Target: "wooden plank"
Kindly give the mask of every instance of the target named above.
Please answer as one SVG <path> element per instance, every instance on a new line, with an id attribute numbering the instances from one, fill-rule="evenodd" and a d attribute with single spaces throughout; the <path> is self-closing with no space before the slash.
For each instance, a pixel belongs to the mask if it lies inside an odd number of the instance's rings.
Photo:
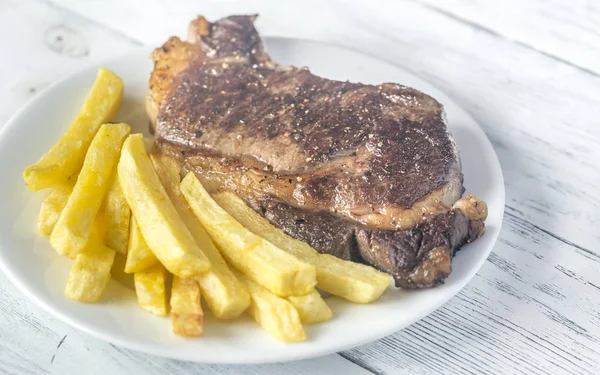
<path id="1" fill-rule="evenodd" d="M 189 23 L 196 15 L 201 14 L 213 20 L 233 14 L 259 14 L 258 23 L 262 35 L 276 35 L 318 40 L 328 39 L 333 37 L 349 39 L 351 30 L 348 30 L 347 17 L 343 17 L 344 7 L 334 0 L 325 1 L 313 0 L 304 1 L 300 4 L 293 2 L 281 2 L 274 6 L 270 0 L 232 0 L 225 2 L 214 0 L 203 1 L 201 5 L 183 0 L 176 0 L 172 3 L 159 0 L 133 1 L 120 1 L 116 0 L 81 2 L 77 0 L 48 0 L 57 5 L 78 13 L 87 18 L 146 44 L 153 45 L 161 45 L 170 34 L 185 37 Z M 392 10 L 397 8 L 394 4 L 390 3 Z M 336 16 L 343 16 L 339 21 Z M 132 18 L 130 14 L 137 14 Z M 369 6 L 365 2 L 363 6 Z"/>
<path id="2" fill-rule="evenodd" d="M 471 24 L 533 49 L 537 50 L 554 58 L 600 75 L 600 61 L 598 57 L 597 48 L 600 44 L 600 8 L 597 2 L 586 0 L 559 1 L 533 0 L 524 1 L 518 0 L 492 1 L 480 0 L 453 0 L 447 1 L 425 0 L 416 0 L 437 12 L 443 13 L 459 21 Z"/>
<path id="3" fill-rule="evenodd" d="M 0 124 L 4 124 L 24 103 L 50 84 L 94 61 L 104 59 L 109 55 L 123 53 L 135 45 L 132 41 L 119 36 L 80 17 L 75 17 L 53 6 L 39 2 L 8 0 L 3 0 L 0 6 L 0 30 L 3 35 L 2 69 L 0 69 L 0 95 L 2 102 L 0 109 Z"/>

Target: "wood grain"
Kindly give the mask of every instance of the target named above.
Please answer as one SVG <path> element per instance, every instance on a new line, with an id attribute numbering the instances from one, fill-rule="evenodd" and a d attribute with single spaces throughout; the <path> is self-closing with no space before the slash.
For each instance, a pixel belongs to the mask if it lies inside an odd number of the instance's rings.
<path id="1" fill-rule="evenodd" d="M 552 58 L 600 76 L 600 63 L 597 53 L 597 48 L 600 43 L 600 5 L 596 2 L 587 0 L 561 1 L 531 0 L 527 1 L 513 0 L 492 2 L 483 0 L 452 0 L 443 2 L 432 0 L 416 0 L 428 5 L 431 10 L 445 14 L 460 22 L 464 22 L 520 44 L 528 48 L 536 50 Z"/>
<path id="2" fill-rule="evenodd" d="M 493 142 L 505 174 L 507 194 L 506 216 L 500 239 L 488 261 L 473 281 L 455 298 L 427 318 L 402 331 L 371 344 L 321 359 L 284 365 L 249 367 L 201 366 L 130 352 L 82 335 L 45 314 L 14 290 L 4 278 L 0 282 L 0 373 L 70 373 L 74 372 L 101 373 L 307 373 L 344 372 L 365 369 L 373 373 L 556 374 L 591 374 L 600 373 L 600 301 L 599 198 L 600 177 L 595 161 L 600 159 L 600 105 L 600 65 L 598 8 L 586 0 L 567 2 L 532 0 L 495 2 L 456 0 L 447 2 L 421 1 L 304 1 L 300 3 L 231 0 L 225 3 L 213 0 L 198 4 L 174 0 L 164 3 L 157 0 L 97 1 L 56 0 L 52 2 L 0 0 L 0 31 L 5 45 L 10 45 L 11 59 L 1 62 L 0 124 L 37 90 L 89 61 L 139 43 L 158 44 L 171 34 L 184 35 L 188 20 L 200 12 L 214 18 L 234 13 L 261 13 L 258 23 L 261 33 L 326 41 L 359 50 L 405 67 L 440 87 L 476 118 Z M 57 26 L 63 41 L 56 41 Z M 27 30 L 14 33 L 23 24 Z"/>
<path id="3" fill-rule="evenodd" d="M 2 101 L 0 108 L 0 124 L 4 124 L 12 114 L 28 100 L 50 84 L 92 62 L 105 58 L 109 55 L 122 53 L 133 47 L 135 43 L 85 19 L 43 2 L 33 1 L 1 0 L 0 5 L 0 29 L 3 43 L 0 76 L 0 97 Z"/>
<path id="4" fill-rule="evenodd" d="M 595 374 L 599 368 L 597 354 L 600 337 L 600 306 L 596 303 L 600 297 L 600 290 L 593 282 L 597 275 L 600 258 L 587 262 L 570 260 L 585 257 L 579 250 L 536 228 L 512 213 L 509 208 L 499 244 L 482 270 L 464 290 L 443 307 L 425 319 L 398 333 L 369 345 L 351 350 L 345 354 L 372 367 L 378 373 L 394 373 L 401 370 L 411 373 L 430 373 L 435 372 L 489 374 L 546 374 L 550 373 Z M 514 234 L 525 232 L 526 236 Z"/>

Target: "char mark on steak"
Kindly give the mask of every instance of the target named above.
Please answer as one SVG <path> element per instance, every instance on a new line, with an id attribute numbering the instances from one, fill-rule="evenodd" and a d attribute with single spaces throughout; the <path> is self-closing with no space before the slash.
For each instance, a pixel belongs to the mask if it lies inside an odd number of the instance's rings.
<path id="1" fill-rule="evenodd" d="M 451 259 L 456 249 L 483 234 L 485 204 L 472 196 L 459 200 L 464 191 L 458 150 L 447 128 L 442 107 L 436 100 L 416 90 L 393 83 L 374 85 L 335 81 L 315 76 L 308 69 L 282 66 L 271 61 L 253 24 L 255 16 L 231 16 L 210 24 L 202 16 L 191 23 L 187 43 L 174 36 L 153 53 L 155 68 L 151 76 L 147 110 L 152 120 L 156 142 L 162 152 L 175 155 L 187 170 L 194 171 L 209 190 L 231 189 L 276 225 L 322 252 L 369 263 L 393 275 L 398 285 L 405 287 L 428 287 L 440 283 L 450 273 Z M 473 205 L 478 215 L 470 215 Z"/>

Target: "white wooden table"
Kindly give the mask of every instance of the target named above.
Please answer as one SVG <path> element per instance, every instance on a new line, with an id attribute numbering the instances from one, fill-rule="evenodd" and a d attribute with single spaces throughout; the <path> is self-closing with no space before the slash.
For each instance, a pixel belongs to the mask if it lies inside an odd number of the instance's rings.
<path id="1" fill-rule="evenodd" d="M 600 4 L 592 0 L 535 0 L 369 1 L 303 0 L 298 2 L 233 0 L 223 1 L 143 0 L 0 0 L 0 125 L 37 92 L 67 74 L 93 62 L 141 44 L 159 45 L 170 34 L 184 35 L 188 21 L 201 12 L 212 19 L 234 13 L 261 13 L 258 23 L 261 34 L 321 40 L 345 46 L 388 60 L 420 75 L 448 93 L 478 120 L 495 146 L 505 174 L 507 194 L 506 215 L 500 239 L 482 270 L 460 294 L 427 318 L 402 331 L 365 346 L 326 357 L 285 364 L 258 366 L 223 366 L 201 365 L 151 356 L 116 347 L 76 331 L 34 306 L 0 274 L 0 373 L 15 374 L 318 374 L 456 373 L 475 374 L 600 374 L 600 174 L 597 166 L 600 159 Z"/>

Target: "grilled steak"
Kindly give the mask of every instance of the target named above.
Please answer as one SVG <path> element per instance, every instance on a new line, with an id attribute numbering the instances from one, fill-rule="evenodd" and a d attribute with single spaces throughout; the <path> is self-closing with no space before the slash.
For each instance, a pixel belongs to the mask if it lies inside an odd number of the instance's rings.
<path id="1" fill-rule="evenodd" d="M 202 16 L 191 23 L 187 43 L 173 36 L 153 54 L 155 68 L 151 76 L 147 110 L 152 120 L 156 143 L 161 151 L 174 155 L 183 163 L 184 169 L 194 171 L 209 190 L 231 189 L 270 221 L 294 237 L 307 242 L 318 250 L 346 259 L 366 262 L 393 275 L 398 286 L 410 288 L 433 286 L 443 281 L 451 271 L 451 259 L 456 249 L 482 235 L 487 209 L 484 203 L 471 195 L 461 199 L 464 190 L 458 150 L 447 129 L 442 106 L 434 99 L 416 90 L 393 83 L 385 83 L 377 86 L 328 80 L 311 74 L 309 69 L 281 66 L 270 60 L 253 25 L 254 16 L 231 16 L 210 24 Z"/>

